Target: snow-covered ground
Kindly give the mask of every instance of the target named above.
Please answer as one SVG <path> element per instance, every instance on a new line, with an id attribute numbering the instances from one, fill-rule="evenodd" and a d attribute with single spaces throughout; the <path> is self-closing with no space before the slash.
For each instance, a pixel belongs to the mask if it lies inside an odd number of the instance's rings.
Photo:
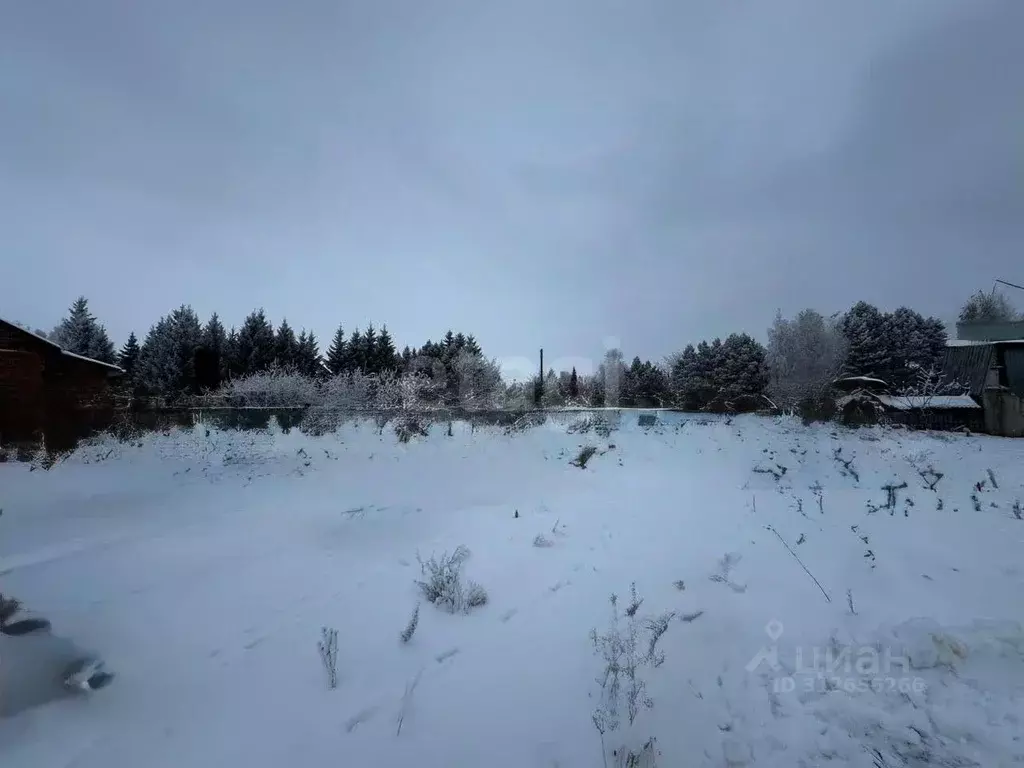
<path id="1" fill-rule="evenodd" d="M 367 422 L 318 439 L 297 433 L 228 433 L 201 429 L 147 437 L 137 444 L 93 443 L 48 471 L 0 463 L 0 587 L 53 621 L 55 630 L 103 653 L 119 679 L 87 700 L 72 699 L 0 722 L 0 765 L 86 768 L 240 766 L 594 767 L 604 765 L 593 718 L 605 665 L 590 636 L 608 632 L 613 591 L 623 613 L 636 584 L 641 651 L 648 650 L 647 620 L 670 618 L 657 646 L 665 661 L 641 667 L 652 705 L 611 733 L 605 742 L 637 751 L 654 736 L 661 766 L 1011 766 L 1024 762 L 1024 523 L 1014 502 L 1024 502 L 1024 442 L 978 437 L 815 427 L 753 417 L 705 420 L 667 414 L 658 428 L 643 430 L 629 413 L 609 436 L 566 430 L 585 416 L 575 412 L 515 435 L 456 423 L 450 436 L 442 423 L 406 445 Z M 488 604 L 455 615 L 423 602 L 412 640 L 399 639 L 420 597 L 418 560 L 461 546 L 469 549 L 463 575 L 487 589 Z M 337 687 L 330 691 L 317 646 L 323 627 L 337 628 Z M 599 449 L 582 469 L 570 463 L 588 443 Z"/>

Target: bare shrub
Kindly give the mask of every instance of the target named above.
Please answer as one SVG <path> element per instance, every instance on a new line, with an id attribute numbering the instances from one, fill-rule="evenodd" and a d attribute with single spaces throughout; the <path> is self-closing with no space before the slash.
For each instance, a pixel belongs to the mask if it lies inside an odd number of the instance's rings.
<path id="1" fill-rule="evenodd" d="M 479 584 L 469 580 L 466 585 L 464 602 L 467 610 L 487 604 L 489 598 L 485 589 Z"/>
<path id="2" fill-rule="evenodd" d="M 642 669 L 645 665 L 656 667 L 664 663 L 664 654 L 657 650 L 657 642 L 667 629 L 675 613 L 665 614 L 645 622 L 649 635 L 647 654 L 640 650 L 640 620 L 638 612 L 644 598 L 638 597 L 634 583 L 631 587 L 631 600 L 624 613 L 626 619 L 624 627 L 617 596 L 611 594 L 610 601 L 612 614 L 609 628 L 603 635 L 592 629 L 590 637 L 597 653 L 603 661 L 604 668 L 597 680 L 599 688 L 598 703 L 592 715 L 592 721 L 600 736 L 604 761 L 607 767 L 609 755 L 614 766 L 653 766 L 654 740 L 649 738 L 638 753 L 624 747 L 608 752 L 605 738 L 607 734 L 618 730 L 622 724 L 622 708 L 624 704 L 627 724 L 632 727 L 640 711 L 653 707 L 654 702 L 647 694 Z"/>
<path id="3" fill-rule="evenodd" d="M 415 437 L 426 437 L 429 433 L 429 428 L 422 423 L 418 418 L 412 416 L 408 416 L 399 421 L 395 426 L 394 431 L 400 443 L 408 443 Z"/>
<path id="4" fill-rule="evenodd" d="M 235 406 L 265 408 L 313 405 L 322 401 L 316 379 L 280 368 L 273 368 L 267 371 L 253 374 L 228 381 L 219 394 Z"/>
<path id="5" fill-rule="evenodd" d="M 582 469 L 585 468 L 589 460 L 596 454 L 597 450 L 596 446 L 588 445 L 582 448 L 576 458 L 569 463 Z"/>

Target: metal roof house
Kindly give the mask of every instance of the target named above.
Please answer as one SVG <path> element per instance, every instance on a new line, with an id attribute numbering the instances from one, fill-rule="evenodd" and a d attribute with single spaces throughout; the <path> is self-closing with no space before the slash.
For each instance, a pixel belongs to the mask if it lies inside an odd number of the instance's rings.
<path id="1" fill-rule="evenodd" d="M 957 328 L 957 339 L 948 342 L 943 361 L 943 375 L 948 381 L 962 383 L 972 397 L 982 405 L 985 412 L 985 430 L 991 434 L 1016 437 L 1024 436 L 1024 322 L 985 323 L 958 323 Z"/>

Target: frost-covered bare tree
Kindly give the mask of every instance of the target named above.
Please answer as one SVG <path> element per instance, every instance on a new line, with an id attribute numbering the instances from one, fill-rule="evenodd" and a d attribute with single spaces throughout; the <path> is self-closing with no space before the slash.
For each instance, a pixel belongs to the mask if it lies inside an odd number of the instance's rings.
<path id="1" fill-rule="evenodd" d="M 1002 322 L 1020 320 L 1021 316 L 1003 292 L 994 291 L 989 293 L 978 291 L 967 300 L 961 309 L 958 320 L 963 323 L 976 322 Z"/>
<path id="2" fill-rule="evenodd" d="M 432 389 L 433 383 L 426 375 L 418 373 L 411 373 L 404 375 L 399 375 L 392 371 L 379 374 L 376 386 L 376 407 L 381 410 L 399 410 L 406 411 L 423 408 L 425 403 L 432 398 L 424 396 Z"/>
<path id="3" fill-rule="evenodd" d="M 846 355 L 847 343 L 840 327 L 834 318 L 826 318 L 814 309 L 804 309 L 792 319 L 786 319 L 779 312 L 768 332 L 767 361 L 770 373 L 769 393 L 774 403 L 781 408 L 792 408 L 803 400 L 820 398 L 827 392 L 831 382 L 841 373 Z"/>
<path id="4" fill-rule="evenodd" d="M 948 377 L 939 365 L 935 365 L 928 367 L 911 363 L 912 371 L 909 382 L 896 393 L 905 399 L 916 408 L 927 411 L 937 404 L 937 399 L 948 396 L 959 396 L 969 394 L 970 389 L 967 383 Z"/>
<path id="5" fill-rule="evenodd" d="M 478 409 L 497 408 L 502 393 L 501 370 L 496 360 L 489 360 L 479 353 L 463 350 L 456 355 L 452 363 L 452 370 L 457 382 L 458 390 L 458 404 L 465 408 Z"/>
<path id="6" fill-rule="evenodd" d="M 606 350 L 604 360 L 599 367 L 596 375 L 599 381 L 603 397 L 603 405 L 609 407 L 618 407 L 627 370 L 625 365 L 622 351 L 617 348 Z"/>

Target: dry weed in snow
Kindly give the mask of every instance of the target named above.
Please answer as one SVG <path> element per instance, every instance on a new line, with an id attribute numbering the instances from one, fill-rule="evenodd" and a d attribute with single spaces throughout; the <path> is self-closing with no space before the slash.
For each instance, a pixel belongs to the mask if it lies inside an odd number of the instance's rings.
<path id="1" fill-rule="evenodd" d="M 319 653 L 326 672 L 328 688 L 332 690 L 337 687 L 337 669 L 338 633 L 336 629 L 325 627 L 322 628 L 322 637 L 318 644 Z"/>
<path id="2" fill-rule="evenodd" d="M 404 630 L 400 634 L 400 638 L 403 643 L 408 643 L 412 638 L 418 626 L 419 616 L 419 604 L 417 604 Z"/>
<path id="3" fill-rule="evenodd" d="M 416 582 L 426 600 L 450 613 L 465 613 L 473 608 L 486 604 L 488 598 L 486 590 L 480 585 L 471 581 L 463 581 L 462 568 L 470 554 L 469 549 L 461 545 L 450 555 L 444 552 L 440 557 L 433 556 L 425 562 L 417 556 L 424 579 Z"/>

